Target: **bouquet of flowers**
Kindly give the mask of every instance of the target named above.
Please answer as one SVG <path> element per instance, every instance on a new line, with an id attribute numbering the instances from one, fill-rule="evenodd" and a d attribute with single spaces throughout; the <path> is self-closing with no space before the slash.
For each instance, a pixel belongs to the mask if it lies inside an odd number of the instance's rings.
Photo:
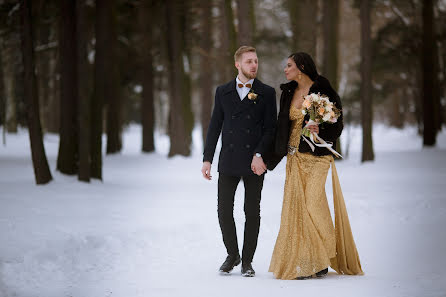
<path id="1" fill-rule="evenodd" d="M 324 147 L 331 151 L 335 156 L 342 158 L 342 156 L 332 148 L 333 144 L 329 142 L 328 143 L 321 138 L 315 133 L 311 133 L 307 127 L 310 125 L 315 124 L 330 123 L 328 124 L 336 123 L 338 119 L 342 112 L 337 108 L 333 102 L 330 102 L 328 97 L 324 95 L 312 93 L 304 97 L 304 101 L 302 104 L 302 113 L 305 115 L 309 114 L 310 118 L 307 124 L 302 130 L 302 137 L 307 143 L 314 152 L 315 146 Z M 311 142 L 305 137 L 306 136 L 310 138 Z"/>
<path id="2" fill-rule="evenodd" d="M 302 113 L 305 115 L 310 114 L 310 120 L 306 126 L 316 123 L 321 124 L 325 122 L 330 123 L 336 123 L 341 113 L 334 103 L 330 101 L 328 97 L 324 95 L 312 93 L 304 97 L 304 101 L 302 104 Z M 306 127 L 302 129 L 302 135 L 310 137 L 310 130 Z"/>

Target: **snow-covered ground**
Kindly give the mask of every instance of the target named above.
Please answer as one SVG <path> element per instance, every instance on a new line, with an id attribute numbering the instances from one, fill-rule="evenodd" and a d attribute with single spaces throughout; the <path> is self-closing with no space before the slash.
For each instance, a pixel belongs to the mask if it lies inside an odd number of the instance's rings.
<path id="1" fill-rule="evenodd" d="M 57 135 L 45 135 L 45 145 L 54 179 L 49 185 L 35 186 L 30 155 L 28 133 L 22 130 L 18 135 L 7 135 L 7 146 L 0 145 L 0 297 L 58 297 L 217 296 L 428 296 L 437 297 L 446 295 L 446 133 L 439 134 L 437 148 L 423 149 L 421 139 L 414 128 L 398 130 L 377 125 L 374 131 L 376 161 L 360 164 L 361 135 L 359 127 L 345 128 L 343 136 L 344 145 L 349 132 L 351 137 L 349 159 L 336 163 L 354 235 L 365 276 L 340 276 L 331 271 L 327 278 L 302 281 L 275 280 L 267 270 L 279 227 L 284 179 L 284 162 L 266 176 L 261 207 L 262 220 L 258 247 L 253 264 L 257 273 L 255 278 L 242 278 L 239 265 L 230 276 L 220 276 L 216 271 L 226 256 L 217 220 L 216 197 L 218 175 L 214 164 L 212 182 L 201 177 L 201 150 L 200 131 L 195 129 L 193 155 L 189 158 L 178 157 L 166 159 L 169 144 L 167 136 L 157 135 L 157 153 L 140 154 L 140 128 L 132 125 L 124 134 L 124 150 L 120 155 L 104 157 L 104 182 L 81 183 L 74 177 L 62 175 L 55 171 L 58 143 Z M 236 196 L 235 214 L 240 241 L 243 233 L 243 185 L 239 184 Z M 331 177 L 327 181 L 327 195 L 331 204 Z"/>

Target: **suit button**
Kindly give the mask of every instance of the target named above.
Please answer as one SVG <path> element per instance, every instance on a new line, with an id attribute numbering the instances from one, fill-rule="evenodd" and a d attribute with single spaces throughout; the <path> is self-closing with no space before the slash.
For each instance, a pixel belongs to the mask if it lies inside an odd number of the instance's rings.
<path id="1" fill-rule="evenodd" d="M 249 134 L 250 133 L 250 129 L 246 129 L 246 133 Z"/>
<path id="2" fill-rule="evenodd" d="M 250 115 L 247 115 L 246 118 L 249 119 L 251 118 Z"/>
<path id="3" fill-rule="evenodd" d="M 249 149 L 250 147 L 249 143 L 248 145 L 247 143 L 246 148 Z"/>
<path id="4" fill-rule="evenodd" d="M 235 116 L 233 114 L 232 119 L 235 119 L 237 117 Z"/>
<path id="5" fill-rule="evenodd" d="M 233 134 L 233 130 L 229 130 L 229 134 Z"/>
<path id="6" fill-rule="evenodd" d="M 232 148 L 234 147 L 234 144 L 230 143 L 232 144 L 229 144 L 229 147 Z"/>

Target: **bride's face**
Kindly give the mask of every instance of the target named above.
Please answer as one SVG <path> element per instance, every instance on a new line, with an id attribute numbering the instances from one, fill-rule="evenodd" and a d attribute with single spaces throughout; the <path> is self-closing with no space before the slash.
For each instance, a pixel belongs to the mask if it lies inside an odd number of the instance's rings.
<path id="1" fill-rule="evenodd" d="M 292 58 L 288 58 L 287 63 L 284 70 L 286 77 L 287 80 L 296 80 L 300 71 L 297 67 L 293 59 Z"/>

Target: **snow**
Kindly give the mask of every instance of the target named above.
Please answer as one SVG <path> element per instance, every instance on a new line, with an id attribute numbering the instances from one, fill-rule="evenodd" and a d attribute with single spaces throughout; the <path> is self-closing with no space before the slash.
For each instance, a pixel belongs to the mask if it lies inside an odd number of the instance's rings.
<path id="1" fill-rule="evenodd" d="M 94 181 L 90 184 L 78 182 L 76 177 L 62 175 L 55 170 L 59 138 L 55 135 L 45 135 L 45 146 L 54 179 L 49 185 L 35 186 L 27 131 L 21 130 L 17 135 L 7 134 L 7 146 L 0 147 L 0 297 L 66 297 L 204 296 L 446 296 L 446 234 L 444 230 L 446 223 L 446 132 L 439 134 L 436 148 L 424 149 L 415 128 L 409 127 L 401 130 L 375 125 L 374 130 L 375 161 L 362 164 L 360 160 L 361 132 L 359 127 L 346 127 L 343 136 L 343 144 L 347 143 L 346 136 L 351 136 L 349 159 L 336 163 L 355 239 L 365 276 L 342 276 L 330 271 L 326 278 L 301 281 L 275 280 L 267 270 L 280 223 L 284 177 L 284 162 L 266 176 L 261 207 L 262 220 L 258 246 L 253 265 L 256 271 L 256 278 L 242 278 L 239 265 L 229 276 L 220 276 L 216 271 L 226 256 L 215 211 L 218 174 L 213 164 L 213 181 L 205 181 L 201 175 L 201 130 L 194 130 L 193 157 L 166 158 L 170 140 L 164 135 L 156 135 L 156 153 L 140 154 L 141 132 L 139 126 L 130 126 L 124 134 L 124 149 L 122 154 L 104 157 L 104 182 Z M 239 184 L 236 195 L 235 213 L 240 245 L 243 237 L 243 185 Z M 331 204 L 331 179 L 329 174 L 326 189 Z"/>

